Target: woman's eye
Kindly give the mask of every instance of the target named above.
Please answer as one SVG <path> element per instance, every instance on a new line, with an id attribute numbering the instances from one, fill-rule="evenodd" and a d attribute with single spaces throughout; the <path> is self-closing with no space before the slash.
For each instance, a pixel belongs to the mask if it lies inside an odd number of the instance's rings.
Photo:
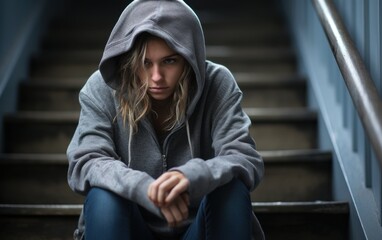
<path id="1" fill-rule="evenodd" d="M 150 66 L 151 62 L 147 60 L 144 61 L 144 66 L 146 67 Z"/>
<path id="2" fill-rule="evenodd" d="M 172 64 L 176 62 L 176 59 L 174 58 L 167 58 L 169 59 L 165 59 L 164 62 L 166 64 Z"/>

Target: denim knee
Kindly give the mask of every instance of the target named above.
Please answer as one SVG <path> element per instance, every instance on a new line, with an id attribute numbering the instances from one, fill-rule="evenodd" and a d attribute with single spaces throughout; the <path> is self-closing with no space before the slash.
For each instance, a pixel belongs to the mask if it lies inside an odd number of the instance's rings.
<path id="1" fill-rule="evenodd" d="M 198 236 L 202 239 L 250 239 L 252 227 L 252 210 L 249 190 L 241 180 L 237 179 L 235 179 L 222 186 L 217 188 L 206 196 L 203 200 L 199 209 L 196 221 L 197 221 L 187 233 L 185 239 L 190 239 L 194 236 Z"/>
<path id="2" fill-rule="evenodd" d="M 211 193 L 209 197 L 216 198 L 219 200 L 223 200 L 220 198 L 224 198 L 226 202 L 227 201 L 245 201 L 249 203 L 250 203 L 250 196 L 249 191 L 245 184 L 240 180 L 236 178 L 234 178 L 228 183 L 216 189 Z"/>
<path id="3" fill-rule="evenodd" d="M 84 208 L 85 228 L 85 235 L 86 239 L 110 239 L 115 240 L 122 239 L 126 240 L 131 239 L 154 239 L 142 216 L 139 208 L 137 204 L 114 193 L 104 189 L 98 188 L 92 188 L 89 192 L 86 199 Z"/>
<path id="4" fill-rule="evenodd" d="M 121 208 L 126 208 L 130 201 L 127 201 L 121 197 L 111 192 L 101 188 L 92 188 L 87 195 L 84 207 L 85 207 L 85 218 L 87 212 L 93 210 L 104 219 L 109 216 L 113 217 L 116 215 L 113 213 L 117 213 L 121 211 Z"/>
<path id="5" fill-rule="evenodd" d="M 113 225 L 116 220 L 116 218 L 121 209 L 119 208 L 123 207 L 122 201 L 119 196 L 118 196 L 113 193 L 103 189 L 99 188 L 92 188 L 89 192 L 86 198 L 84 206 L 84 210 L 85 224 L 86 226 L 95 224 L 98 225 L 104 225 L 109 223 Z"/>

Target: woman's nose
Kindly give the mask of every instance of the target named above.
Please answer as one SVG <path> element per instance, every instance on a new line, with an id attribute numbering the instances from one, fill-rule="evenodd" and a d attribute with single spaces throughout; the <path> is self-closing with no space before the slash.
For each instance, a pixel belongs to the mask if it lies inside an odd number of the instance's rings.
<path id="1" fill-rule="evenodd" d="M 154 81 L 160 81 L 162 79 L 162 75 L 160 67 L 158 65 L 154 65 L 151 70 L 151 79 Z"/>

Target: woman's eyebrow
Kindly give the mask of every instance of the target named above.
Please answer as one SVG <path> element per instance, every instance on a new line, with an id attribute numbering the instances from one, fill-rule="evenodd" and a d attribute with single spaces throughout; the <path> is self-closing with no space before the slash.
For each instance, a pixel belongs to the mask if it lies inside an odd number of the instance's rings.
<path id="1" fill-rule="evenodd" d="M 175 54 L 171 54 L 162 58 L 163 59 L 169 58 L 173 57 L 180 56 L 178 53 L 173 53 Z"/>
<path id="2" fill-rule="evenodd" d="M 165 56 L 159 59 L 162 60 L 169 58 L 176 57 L 180 56 L 181 55 L 177 53 L 173 53 L 175 54 L 172 54 Z M 147 60 L 151 61 L 151 59 L 146 57 L 145 56 L 145 60 Z"/>

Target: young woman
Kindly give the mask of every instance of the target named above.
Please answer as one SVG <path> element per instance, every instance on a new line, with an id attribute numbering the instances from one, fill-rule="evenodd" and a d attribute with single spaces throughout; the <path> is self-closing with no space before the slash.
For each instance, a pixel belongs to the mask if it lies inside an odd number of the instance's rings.
<path id="1" fill-rule="evenodd" d="M 206 60 L 204 37 L 200 23 L 196 15 L 182 0 L 135 0 L 125 9 L 115 26 L 107 43 L 99 68 L 89 79 L 80 93 L 81 113 L 78 126 L 67 151 L 69 162 L 68 182 L 73 191 L 87 196 L 75 236 L 79 238 L 95 239 L 250 239 L 254 236 L 263 239 L 261 228 L 253 214 L 249 194 L 259 183 L 263 175 L 263 162 L 249 133 L 250 121 L 240 106 L 242 95 L 231 73 L 224 67 Z"/>

